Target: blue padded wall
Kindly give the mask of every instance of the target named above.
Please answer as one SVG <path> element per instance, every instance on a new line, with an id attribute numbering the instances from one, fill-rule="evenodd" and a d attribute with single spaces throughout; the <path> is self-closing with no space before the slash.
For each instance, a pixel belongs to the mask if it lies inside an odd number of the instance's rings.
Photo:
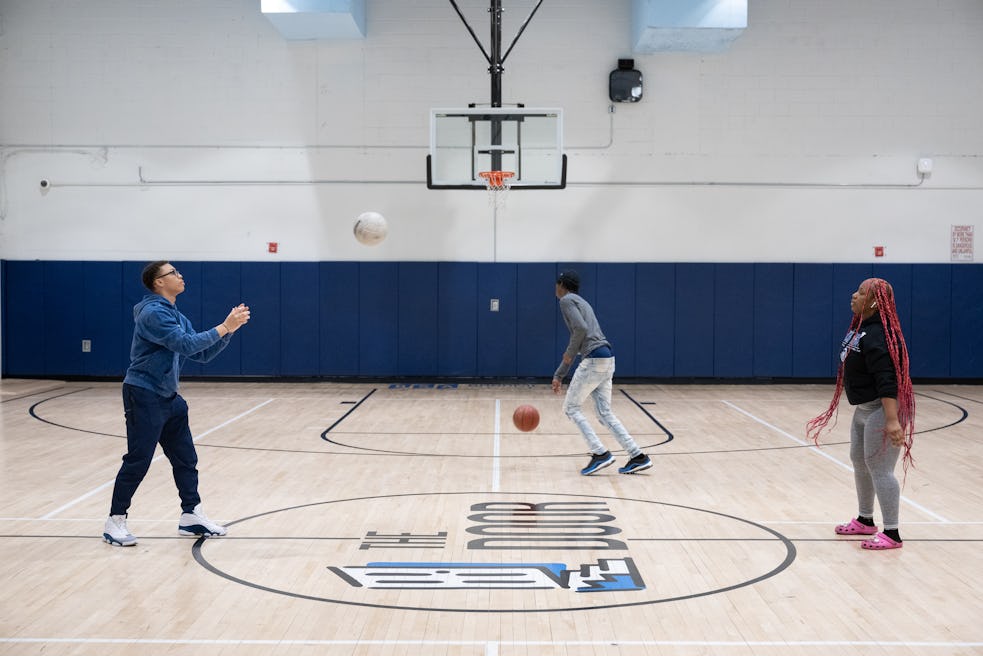
<path id="1" fill-rule="evenodd" d="M 439 264 L 437 288 L 437 375 L 447 377 L 465 377 L 475 375 L 477 360 L 477 332 L 478 318 L 477 295 L 477 263 L 464 263 L 444 262 Z"/>
<path id="2" fill-rule="evenodd" d="M 396 283 L 398 295 L 397 376 L 435 376 L 438 370 L 438 307 L 439 295 L 434 292 L 439 289 L 437 264 L 424 262 L 399 263 Z"/>
<path id="3" fill-rule="evenodd" d="M 390 376 L 398 373 L 399 317 L 398 292 L 400 288 L 398 274 L 400 264 L 391 262 L 360 263 L 358 282 L 359 315 L 359 329 L 356 342 L 359 356 L 359 374 L 369 376 Z M 333 320 L 344 321 L 346 317 L 338 316 Z"/>
<path id="4" fill-rule="evenodd" d="M 61 371 L 68 371 L 78 375 L 84 375 L 81 342 L 83 335 L 83 326 L 79 319 L 83 317 L 87 299 L 79 291 L 79 281 L 84 281 L 84 263 L 76 262 L 57 261 L 45 263 L 42 313 L 43 319 L 42 333 L 44 338 L 43 373 L 47 376 L 56 376 Z"/>
<path id="5" fill-rule="evenodd" d="M 320 372 L 319 352 L 320 348 L 319 314 L 320 282 L 317 262 L 286 262 L 280 266 L 279 288 L 279 376 L 317 376 Z"/>
<path id="6" fill-rule="evenodd" d="M 754 264 L 718 264 L 714 267 L 713 326 L 714 364 L 714 377 L 725 378 L 747 376 L 754 368 L 754 319 L 755 309 L 752 300 L 754 296 Z"/>
<path id="7" fill-rule="evenodd" d="M 242 292 L 242 275 L 243 265 L 237 262 L 204 262 L 201 271 L 201 316 L 192 322 L 197 330 L 201 331 L 215 326 L 227 316 L 232 307 L 245 297 Z M 203 375 L 222 376 L 242 375 L 244 362 L 255 351 L 255 347 L 243 353 L 244 332 L 237 338 L 233 338 L 225 349 L 209 363 L 200 365 Z M 265 285 L 249 291 L 249 304 L 251 309 L 256 303 L 250 294 L 256 293 L 259 304 L 257 311 L 261 334 L 266 332 L 269 320 L 263 317 L 263 300 L 269 297 Z M 252 268 L 260 263 L 249 263 L 245 268 Z M 178 298 L 178 305 L 183 309 L 183 298 Z M 248 369 L 251 364 L 245 363 Z"/>
<path id="8" fill-rule="evenodd" d="M 713 339 L 714 317 L 714 266 L 699 264 L 677 264 L 676 268 L 675 305 L 675 332 L 674 375 L 685 377 L 714 377 L 714 343 Z"/>
<path id="9" fill-rule="evenodd" d="M 243 375 L 270 376 L 281 375 L 280 359 L 282 339 L 281 334 L 281 302 L 280 265 L 276 263 L 254 263 L 241 269 L 241 288 L 248 291 L 248 305 L 250 309 L 249 330 L 243 330 L 232 339 L 242 344 L 240 371 Z M 226 297 L 226 304 L 218 314 L 223 320 L 230 309 L 240 302 L 245 302 L 244 298 L 230 295 L 231 301 Z"/>
<path id="10" fill-rule="evenodd" d="M 952 313 L 957 312 L 961 314 L 972 309 L 952 305 L 952 265 L 920 265 L 913 269 L 911 295 L 913 311 L 911 323 L 905 334 L 911 361 L 911 370 L 913 374 L 929 377 L 949 377 L 952 357 L 951 348 Z M 960 297 L 968 292 L 962 290 L 956 294 Z"/>
<path id="11" fill-rule="evenodd" d="M 550 377 L 570 339 L 554 295 L 556 277 L 563 268 L 576 268 L 582 276 L 581 295 L 591 302 L 616 354 L 618 378 L 814 379 L 835 375 L 840 342 L 850 322 L 849 298 L 863 279 L 876 275 L 892 282 L 916 378 L 983 379 L 983 264 L 662 263 L 286 262 L 174 262 L 187 283 L 177 305 L 199 331 L 220 323 L 236 303 L 245 302 L 252 308 L 252 319 L 211 364 L 184 363 L 183 377 L 208 376 L 293 377 Z M 133 325 L 132 308 L 146 293 L 139 279 L 143 262 L 3 261 L 3 376 L 121 378 L 128 364 Z M 81 352 L 82 339 L 92 340 L 92 352 Z M 499 299 L 499 311 L 490 311 L 490 299 Z"/>
<path id="12" fill-rule="evenodd" d="M 517 375 L 517 370 L 515 354 L 517 350 L 517 335 L 516 331 L 517 319 L 517 264 L 502 264 L 478 263 L 477 295 L 478 307 L 476 370 L 474 374 L 480 377 L 513 377 Z M 500 312 L 482 312 L 482 302 L 487 303 L 494 297 L 500 300 Z"/>
<path id="13" fill-rule="evenodd" d="M 635 293 L 635 264 L 609 264 L 596 268 L 596 290 L 589 299 L 605 335 L 614 347 L 617 376 L 632 377 L 636 375 L 635 358 Z"/>
<path id="14" fill-rule="evenodd" d="M 829 354 L 830 344 L 834 343 L 831 326 L 832 300 L 832 264 L 795 264 L 793 271 L 793 286 L 792 349 L 793 358 L 791 376 L 796 377 L 823 377 L 833 375 L 834 369 Z"/>
<path id="15" fill-rule="evenodd" d="M 123 262 L 121 271 L 122 291 L 119 312 L 118 324 L 120 328 L 121 340 L 119 358 L 116 363 L 116 368 L 121 368 L 124 372 L 129 360 L 134 325 L 133 316 L 133 307 L 149 292 L 142 284 L 141 277 L 142 271 L 146 263 L 140 262 Z M 193 305 L 189 300 L 195 297 L 195 293 L 186 291 L 181 297 L 181 310 L 190 318 L 186 304 Z M 185 365 L 182 371 L 190 376 L 191 369 Z"/>
<path id="16" fill-rule="evenodd" d="M 952 268 L 953 316 L 957 316 L 957 308 L 959 318 L 951 324 L 950 368 L 949 376 L 962 378 L 979 376 L 983 366 L 983 305 L 983 268 L 957 266 Z"/>
<path id="17" fill-rule="evenodd" d="M 675 326 L 675 291 L 676 269 L 674 264 L 636 264 L 635 343 L 635 375 L 642 377 L 672 377 L 674 373 Z"/>
<path id="18" fill-rule="evenodd" d="M 562 322 L 557 313 L 555 295 L 556 268 L 554 264 L 534 263 L 517 264 L 516 333 L 519 337 L 516 344 L 516 359 L 517 375 L 523 377 L 535 377 L 550 376 L 559 363 L 562 350 L 567 342 L 558 345 L 556 338 L 556 324 Z M 484 304 L 481 311 L 488 311 L 488 305 Z"/>
<path id="19" fill-rule="evenodd" d="M 793 293 L 794 265 L 777 263 L 754 264 L 753 293 L 749 300 L 754 310 L 752 343 L 754 356 L 752 366 L 753 376 L 765 378 L 789 376 L 792 369 L 792 323 L 794 299 Z"/>
<path id="20" fill-rule="evenodd" d="M 319 282 L 318 327 L 320 338 L 318 357 L 320 376 L 354 376 L 360 374 L 360 341 L 359 263 L 351 262 L 321 262 L 319 266 Z"/>
<path id="21" fill-rule="evenodd" d="M 44 264 L 38 261 L 4 261 L 3 266 L 3 345 L 2 362 L 4 373 L 10 371 L 29 376 L 44 375 L 45 334 Z"/>
<path id="22" fill-rule="evenodd" d="M 83 291 L 84 307 L 81 326 L 82 338 L 91 340 L 92 348 L 90 353 L 82 354 L 82 373 L 87 376 L 116 376 L 119 367 L 120 347 L 132 334 L 132 329 L 127 331 L 122 323 L 117 320 L 123 297 L 122 274 L 122 262 L 84 262 L 82 266 L 83 272 Z"/>

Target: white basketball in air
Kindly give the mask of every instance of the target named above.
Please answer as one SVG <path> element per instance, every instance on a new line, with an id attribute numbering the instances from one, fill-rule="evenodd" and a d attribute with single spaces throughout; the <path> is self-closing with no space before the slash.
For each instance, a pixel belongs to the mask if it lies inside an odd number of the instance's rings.
<path id="1" fill-rule="evenodd" d="M 385 218 L 379 213 L 372 211 L 367 211 L 358 216 L 353 229 L 355 238 L 362 244 L 371 246 L 376 245 L 386 238 L 388 230 L 388 226 Z"/>

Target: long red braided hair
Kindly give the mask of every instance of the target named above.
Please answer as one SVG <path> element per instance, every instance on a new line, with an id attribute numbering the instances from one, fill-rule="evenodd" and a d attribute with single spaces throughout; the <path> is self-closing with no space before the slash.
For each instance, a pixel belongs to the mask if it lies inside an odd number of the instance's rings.
<path id="1" fill-rule="evenodd" d="M 871 278 L 863 282 L 860 287 L 863 292 L 863 301 L 860 312 L 854 314 L 850 326 L 851 333 L 858 330 L 863 320 L 863 308 L 869 308 L 876 302 L 891 359 L 894 365 L 897 388 L 898 419 L 904 433 L 903 456 L 903 465 L 905 473 L 913 463 L 911 452 L 913 442 L 915 410 L 915 403 L 909 368 L 909 359 L 905 341 L 902 333 L 895 303 L 893 289 L 887 281 L 877 278 Z M 836 415 L 843 389 L 844 365 L 844 357 L 838 368 L 835 391 L 830 405 L 825 412 L 807 422 L 807 436 L 818 445 L 821 432 Z"/>

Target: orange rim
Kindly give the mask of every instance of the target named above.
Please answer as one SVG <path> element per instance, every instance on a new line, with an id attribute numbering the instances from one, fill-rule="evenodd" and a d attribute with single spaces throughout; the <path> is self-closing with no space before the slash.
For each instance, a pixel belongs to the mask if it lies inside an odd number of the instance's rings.
<path id="1" fill-rule="evenodd" d="M 485 171 L 479 172 L 479 176 L 485 179 L 489 189 L 503 189 L 507 187 L 509 183 L 508 181 L 514 176 L 514 172 L 510 171 Z"/>

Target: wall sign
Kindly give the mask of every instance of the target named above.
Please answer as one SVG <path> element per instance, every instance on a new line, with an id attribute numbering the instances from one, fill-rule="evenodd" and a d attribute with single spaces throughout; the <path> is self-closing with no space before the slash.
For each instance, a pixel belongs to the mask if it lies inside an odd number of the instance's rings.
<path id="1" fill-rule="evenodd" d="M 970 262 L 974 261 L 974 225 L 951 225 L 951 262 Z"/>

